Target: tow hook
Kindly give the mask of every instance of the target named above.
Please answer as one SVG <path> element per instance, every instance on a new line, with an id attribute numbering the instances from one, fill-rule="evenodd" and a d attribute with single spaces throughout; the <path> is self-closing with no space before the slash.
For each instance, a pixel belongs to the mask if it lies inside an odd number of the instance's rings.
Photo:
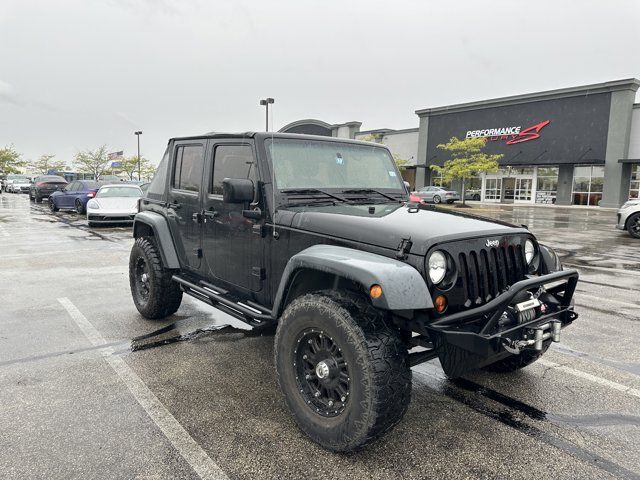
<path id="1" fill-rule="evenodd" d="M 510 353 L 518 355 L 525 348 L 533 346 L 533 349 L 537 351 L 541 351 L 543 347 L 543 342 L 550 339 L 554 342 L 560 342 L 561 321 L 557 320 L 553 320 L 551 321 L 533 328 L 526 329 L 522 340 L 514 340 L 506 338 L 502 338 L 502 346 Z"/>

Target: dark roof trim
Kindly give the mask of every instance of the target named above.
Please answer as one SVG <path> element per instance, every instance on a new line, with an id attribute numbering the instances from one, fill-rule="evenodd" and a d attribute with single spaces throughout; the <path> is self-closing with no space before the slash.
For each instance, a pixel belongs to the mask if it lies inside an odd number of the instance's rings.
<path id="1" fill-rule="evenodd" d="M 638 163 L 640 163 L 640 159 L 620 159 L 619 158 L 618 163 L 622 163 L 624 164 L 629 163 L 633 164 Z"/>
<path id="2" fill-rule="evenodd" d="M 633 78 L 613 81 L 582 86 L 565 88 L 498 98 L 459 104 L 416 110 L 415 113 L 420 117 L 443 114 L 482 109 L 490 107 L 496 107 L 540 101 L 613 92 L 613 91 L 628 90 L 637 91 L 640 86 L 640 80 Z"/>

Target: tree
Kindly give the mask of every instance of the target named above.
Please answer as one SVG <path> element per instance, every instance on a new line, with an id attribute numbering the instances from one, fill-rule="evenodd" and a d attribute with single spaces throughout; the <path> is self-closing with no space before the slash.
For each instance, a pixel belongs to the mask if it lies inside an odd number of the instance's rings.
<path id="1" fill-rule="evenodd" d="M 132 157 L 125 158 L 120 161 L 120 167 L 113 169 L 115 170 L 126 173 L 132 181 L 138 174 L 138 156 L 130 156 Z M 151 178 L 155 172 L 156 168 L 149 160 L 141 156 L 140 159 L 140 169 L 142 178 Z"/>
<path id="2" fill-rule="evenodd" d="M 6 174 L 15 174 L 20 172 L 19 168 L 27 164 L 21 158 L 21 154 L 16 151 L 13 145 L 8 145 L 1 149 L 0 150 L 0 172 Z"/>
<path id="3" fill-rule="evenodd" d="M 43 154 L 35 161 L 31 164 L 33 168 L 42 174 L 47 174 L 50 170 L 57 172 L 66 170 L 66 162 L 54 159 L 55 154 Z"/>
<path id="4" fill-rule="evenodd" d="M 451 158 L 444 162 L 443 166 L 432 165 L 431 169 L 441 174 L 444 181 L 450 181 L 460 179 L 462 183 L 462 205 L 465 206 L 465 195 L 466 179 L 477 175 L 482 172 L 497 172 L 499 168 L 498 160 L 504 156 L 500 154 L 496 154 L 490 155 L 483 152 L 486 142 L 485 138 L 472 138 L 461 140 L 453 136 L 447 143 L 438 145 L 437 148 L 449 153 Z"/>
<path id="5" fill-rule="evenodd" d="M 100 178 L 104 173 L 109 163 L 106 145 L 102 145 L 94 150 L 87 150 L 78 152 L 74 158 L 74 163 L 79 172 L 84 173 L 91 173 L 96 180 Z"/>

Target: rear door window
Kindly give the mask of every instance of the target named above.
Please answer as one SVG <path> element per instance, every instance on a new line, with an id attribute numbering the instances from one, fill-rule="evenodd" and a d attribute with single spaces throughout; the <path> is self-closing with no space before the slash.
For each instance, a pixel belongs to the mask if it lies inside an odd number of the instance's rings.
<path id="1" fill-rule="evenodd" d="M 173 188 L 192 192 L 199 192 L 202 184 L 202 179 L 204 159 L 204 149 L 202 145 L 180 145 L 176 147 L 176 153 L 173 172 L 172 185 Z"/>

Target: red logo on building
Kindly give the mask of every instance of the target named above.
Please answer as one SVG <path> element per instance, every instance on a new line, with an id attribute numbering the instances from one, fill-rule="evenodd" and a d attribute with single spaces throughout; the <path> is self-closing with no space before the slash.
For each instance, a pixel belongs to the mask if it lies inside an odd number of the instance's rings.
<path id="1" fill-rule="evenodd" d="M 517 135 L 513 136 L 510 140 L 506 141 L 506 145 L 511 145 L 521 143 L 539 138 L 540 136 L 540 132 L 544 127 L 550 123 L 550 119 L 537 124 L 520 131 Z"/>

